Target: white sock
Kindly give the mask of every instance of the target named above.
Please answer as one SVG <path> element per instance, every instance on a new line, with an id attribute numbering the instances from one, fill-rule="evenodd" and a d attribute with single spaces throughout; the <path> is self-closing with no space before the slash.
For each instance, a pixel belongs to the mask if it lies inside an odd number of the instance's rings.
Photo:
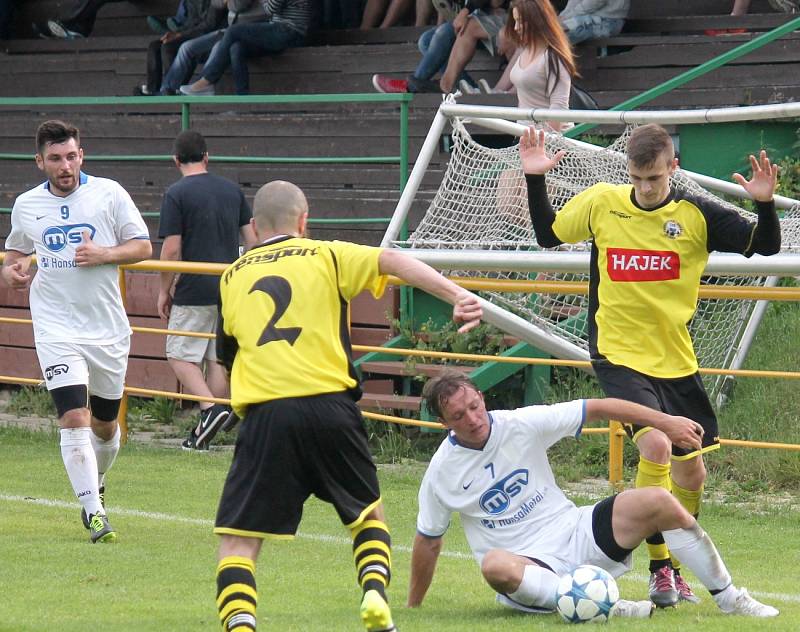
<path id="1" fill-rule="evenodd" d="M 740 591 L 734 586 L 731 584 L 720 592 L 713 595 L 713 598 L 719 607 L 724 612 L 731 612 L 734 608 L 736 599 Z"/>
<path id="2" fill-rule="evenodd" d="M 118 424 L 115 433 L 110 440 L 104 440 L 96 435 L 92 432 L 90 436 L 91 440 L 91 444 L 95 454 L 97 463 L 98 479 L 98 483 L 99 487 L 103 487 L 105 474 L 110 470 L 119 451 L 120 445 L 120 430 Z"/>
<path id="3" fill-rule="evenodd" d="M 526 565 L 522 580 L 516 591 L 508 594 L 509 598 L 524 605 L 550 609 L 554 609 L 556 605 L 556 594 L 559 581 L 559 577 L 551 570 L 535 565 Z"/>
<path id="4" fill-rule="evenodd" d="M 89 427 L 61 429 L 61 452 L 66 471 L 74 492 L 88 516 L 102 511 L 99 498 L 97 472 L 97 463 L 90 437 L 92 433 Z"/>
<path id="5" fill-rule="evenodd" d="M 689 568 L 712 594 L 722 591 L 731 585 L 731 577 L 724 563 L 710 538 L 696 522 L 691 528 L 683 529 L 664 530 L 662 534 L 669 550 Z"/>

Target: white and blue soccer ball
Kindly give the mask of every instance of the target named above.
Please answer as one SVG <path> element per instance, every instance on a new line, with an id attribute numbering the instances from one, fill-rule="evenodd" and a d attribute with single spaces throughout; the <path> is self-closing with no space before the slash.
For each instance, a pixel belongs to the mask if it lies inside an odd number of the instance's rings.
<path id="1" fill-rule="evenodd" d="M 561 577 L 557 591 L 557 609 L 562 618 L 569 623 L 606 622 L 611 616 L 611 612 L 619 597 L 619 590 L 613 577 L 606 571 L 599 567 L 591 565 L 580 565 L 570 573 Z"/>

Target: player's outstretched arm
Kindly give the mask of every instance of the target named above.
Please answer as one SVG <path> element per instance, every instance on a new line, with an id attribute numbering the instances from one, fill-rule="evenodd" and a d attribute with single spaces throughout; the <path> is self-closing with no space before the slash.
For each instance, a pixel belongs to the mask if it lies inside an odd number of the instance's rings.
<path id="1" fill-rule="evenodd" d="M 152 255 L 152 245 L 149 239 L 130 239 L 116 246 L 110 247 L 100 246 L 93 241 L 89 232 L 83 231 L 83 241 L 76 249 L 75 262 L 80 267 L 114 264 L 116 265 L 133 263 L 147 259 Z"/>
<path id="2" fill-rule="evenodd" d="M 544 174 L 551 170 L 560 160 L 566 152 L 562 150 L 558 152 L 551 158 L 545 153 L 545 134 L 543 130 L 538 131 L 529 127 L 520 139 L 519 150 L 521 164 L 527 184 L 529 211 L 537 243 L 542 247 L 554 247 L 563 243 L 555 234 L 552 227 L 556 217 L 548 196 Z"/>
<path id="3" fill-rule="evenodd" d="M 586 399 L 586 413 L 588 422 L 611 419 L 626 423 L 631 423 L 653 427 L 665 433 L 673 444 L 681 448 L 699 450 L 702 446 L 703 429 L 701 425 L 694 421 L 685 417 L 669 415 L 660 411 L 646 407 L 636 403 L 614 398 Z"/>
<path id="4" fill-rule="evenodd" d="M 453 315 L 454 322 L 463 324 L 458 331 L 462 333 L 471 329 L 478 325 L 483 314 L 479 299 L 459 286 L 443 276 L 437 271 L 426 264 L 396 250 L 383 249 L 379 258 L 379 267 L 381 274 L 388 274 L 396 276 L 408 284 L 421 289 L 445 301 L 454 306 Z"/>
<path id="5" fill-rule="evenodd" d="M 771 255 L 780 252 L 781 240 L 780 222 L 776 212 L 773 198 L 779 172 L 779 167 L 771 163 L 765 151 L 761 150 L 758 159 L 753 155 L 749 156 L 752 170 L 752 175 L 750 181 L 737 173 L 733 174 L 733 179 L 746 190 L 755 202 L 758 217 L 758 221 L 753 231 L 750 245 L 744 254 L 748 255 L 752 254 Z"/>
<path id="6" fill-rule="evenodd" d="M 411 608 L 420 606 L 431 584 L 440 552 L 442 548 L 442 537 L 430 538 L 417 533 L 412 548 L 411 570 L 407 606 Z"/>
<path id="7" fill-rule="evenodd" d="M 2 270 L 2 276 L 7 285 L 13 289 L 20 291 L 24 291 L 28 289 L 31 281 L 31 276 L 29 272 L 29 268 L 31 263 L 31 256 L 12 250 L 6 251 Z"/>

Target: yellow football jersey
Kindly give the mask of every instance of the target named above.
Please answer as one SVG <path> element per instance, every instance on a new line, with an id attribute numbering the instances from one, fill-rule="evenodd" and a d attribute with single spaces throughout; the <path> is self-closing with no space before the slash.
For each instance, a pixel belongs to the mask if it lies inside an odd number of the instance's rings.
<path id="1" fill-rule="evenodd" d="M 350 390 L 357 400 L 360 396 L 359 382 L 352 363 L 348 324 L 348 301 L 368 288 L 377 299 L 383 292 L 388 278 L 379 273 L 378 259 L 382 249 L 335 241 L 330 242 L 282 236 L 255 247 L 229 266 L 220 279 L 220 315 L 218 355 L 231 371 L 231 400 L 235 412 L 242 417 L 248 405 L 288 397 L 299 397 Z"/>
<path id="2" fill-rule="evenodd" d="M 632 186 L 599 183 L 573 197 L 556 216 L 552 231 L 561 241 L 571 243 L 592 239 L 589 306 L 590 351 L 593 358 L 605 358 L 612 362 L 658 378 L 682 377 L 696 372 L 698 367 L 688 327 L 696 309 L 700 279 L 711 251 L 747 253 L 755 226 L 737 213 L 710 200 L 697 198 L 675 190 L 660 207 L 644 210 L 636 204 Z"/>

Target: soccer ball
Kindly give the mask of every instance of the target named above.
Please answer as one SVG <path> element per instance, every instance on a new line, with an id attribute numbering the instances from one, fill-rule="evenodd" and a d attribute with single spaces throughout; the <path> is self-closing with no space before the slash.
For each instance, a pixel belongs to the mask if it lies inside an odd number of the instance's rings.
<path id="1" fill-rule="evenodd" d="M 560 578 L 557 593 L 557 609 L 562 618 L 569 623 L 604 622 L 610 618 L 611 612 L 619 597 L 618 587 L 613 577 L 604 569 L 591 565 L 582 565 Z"/>

